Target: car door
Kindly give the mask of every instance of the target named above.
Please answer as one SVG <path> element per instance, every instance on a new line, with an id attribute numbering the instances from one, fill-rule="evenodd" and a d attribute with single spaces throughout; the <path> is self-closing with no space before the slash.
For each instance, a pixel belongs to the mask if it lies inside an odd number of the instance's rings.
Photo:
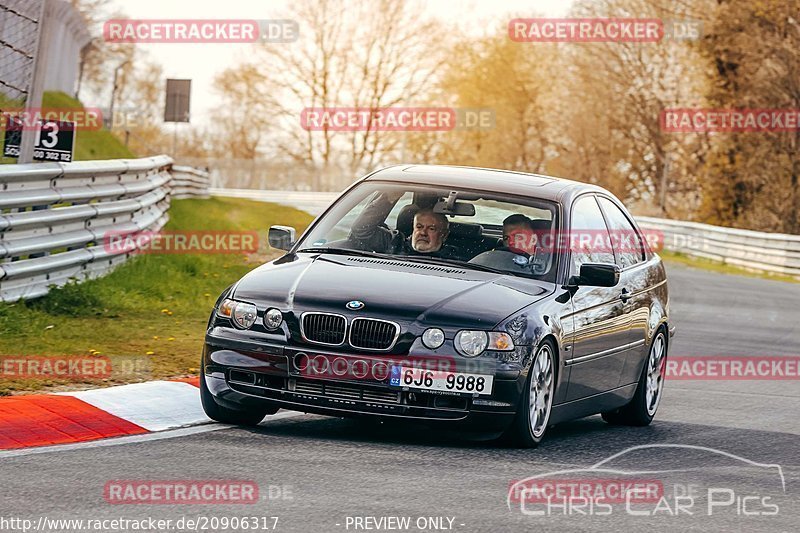
<path id="1" fill-rule="evenodd" d="M 646 343 L 650 310 L 650 303 L 648 267 L 645 262 L 643 238 L 635 229 L 628 217 L 618 205 L 610 199 L 600 195 L 598 201 L 605 216 L 612 238 L 617 263 L 621 270 L 619 288 L 624 310 L 629 322 L 627 339 L 628 351 L 626 363 L 622 373 L 622 385 L 638 381 L 642 362 L 647 354 L 648 348 Z"/>
<path id="2" fill-rule="evenodd" d="M 571 352 L 564 364 L 569 367 L 569 383 L 566 400 L 576 400 L 616 388 L 619 384 L 626 357 L 625 350 L 628 343 L 629 326 L 618 284 L 614 287 L 597 287 L 579 286 L 571 298 L 573 326 Z M 577 275 L 582 263 L 600 263 L 615 264 L 615 258 L 607 226 L 594 194 L 580 196 L 573 204 L 568 235 L 570 244 L 570 275 Z"/>

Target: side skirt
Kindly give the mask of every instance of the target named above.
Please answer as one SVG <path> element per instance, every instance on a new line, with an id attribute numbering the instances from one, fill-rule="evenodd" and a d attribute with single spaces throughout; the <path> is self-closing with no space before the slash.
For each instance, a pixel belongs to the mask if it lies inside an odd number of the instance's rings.
<path id="1" fill-rule="evenodd" d="M 603 393 L 572 401 L 559 404 L 552 407 L 551 417 L 549 422 L 553 424 L 583 417 L 619 408 L 628 403 L 632 398 L 638 384 L 632 383 Z"/>

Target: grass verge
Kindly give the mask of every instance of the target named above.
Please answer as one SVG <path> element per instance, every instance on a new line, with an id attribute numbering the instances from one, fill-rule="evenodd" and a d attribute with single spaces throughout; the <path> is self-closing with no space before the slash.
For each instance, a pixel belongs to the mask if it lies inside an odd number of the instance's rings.
<path id="1" fill-rule="evenodd" d="M 277 256 L 266 244 L 267 228 L 273 224 L 291 225 L 302 231 L 313 218 L 306 213 L 289 207 L 238 199 L 215 198 L 207 200 L 174 200 L 166 230 L 203 231 L 259 231 L 259 251 L 255 254 L 141 255 L 130 260 L 106 277 L 56 289 L 41 299 L 0 305 L 0 358 L 14 361 L 37 357 L 96 356 L 110 359 L 112 371 L 111 376 L 83 381 L 17 377 L 20 371 L 3 367 L 0 360 L 0 395 L 49 389 L 81 388 L 196 374 L 208 316 L 219 293 L 251 269 Z"/>

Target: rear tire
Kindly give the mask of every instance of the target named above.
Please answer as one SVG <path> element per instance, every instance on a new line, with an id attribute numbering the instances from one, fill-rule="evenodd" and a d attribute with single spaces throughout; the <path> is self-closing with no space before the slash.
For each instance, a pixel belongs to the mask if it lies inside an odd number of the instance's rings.
<path id="1" fill-rule="evenodd" d="M 223 423 L 228 424 L 250 426 L 257 426 L 267 415 L 276 414 L 280 407 L 275 406 L 271 407 L 246 410 L 236 410 L 221 406 L 216 401 L 207 386 L 205 372 L 201 370 L 200 381 L 200 393 L 202 406 L 207 416 L 213 420 Z"/>
<path id="2" fill-rule="evenodd" d="M 538 348 L 532 362 L 529 370 L 525 388 L 514 420 L 502 438 L 511 445 L 516 447 L 533 448 L 537 447 L 543 439 L 549 424 L 556 379 L 556 368 L 555 347 L 551 340 L 546 340 Z"/>
<path id="3" fill-rule="evenodd" d="M 600 414 L 606 422 L 614 425 L 645 426 L 651 423 L 655 415 L 662 396 L 665 374 L 667 354 L 666 336 L 664 329 L 660 328 L 653 340 L 634 396 L 628 404 L 616 410 Z"/>

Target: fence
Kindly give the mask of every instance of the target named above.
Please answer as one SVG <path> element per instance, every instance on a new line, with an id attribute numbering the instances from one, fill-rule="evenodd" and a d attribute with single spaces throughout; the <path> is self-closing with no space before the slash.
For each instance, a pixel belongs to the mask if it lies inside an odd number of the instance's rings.
<path id="1" fill-rule="evenodd" d="M 0 107 L 9 106 L 24 107 L 30 93 L 34 67 L 34 60 L 38 44 L 39 29 L 43 0 L 1 0 L 0 5 L 0 64 L 2 68 L 0 75 Z"/>
<path id="2" fill-rule="evenodd" d="M 0 302 L 42 296 L 54 285 L 61 286 L 71 279 L 85 279 L 105 275 L 131 255 L 103 245 L 103 238 L 108 235 L 160 230 L 167 221 L 173 183 L 170 172 L 172 161 L 167 155 L 143 159 L 16 165 L 0 165 Z M 190 195 L 207 196 L 207 191 L 201 187 L 205 173 L 181 168 L 175 182 L 182 198 Z"/>
<path id="3" fill-rule="evenodd" d="M 756 271 L 800 277 L 800 235 L 769 233 L 721 227 L 698 223 L 645 217 L 636 217 L 641 227 L 648 229 L 657 230 L 664 234 L 665 250 L 681 253 L 691 257 L 707 259 Z"/>

